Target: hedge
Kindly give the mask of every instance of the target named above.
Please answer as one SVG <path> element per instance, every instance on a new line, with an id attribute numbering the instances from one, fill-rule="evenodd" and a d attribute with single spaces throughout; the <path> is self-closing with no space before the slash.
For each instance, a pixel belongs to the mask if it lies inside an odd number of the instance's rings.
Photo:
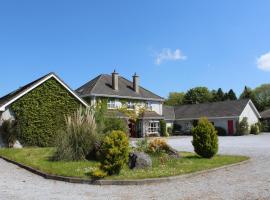
<path id="1" fill-rule="evenodd" d="M 65 123 L 64 116 L 73 113 L 82 104 L 54 78 L 51 78 L 45 82 L 28 93 L 13 103 L 11 106 L 12 111 L 15 113 L 16 119 L 20 128 L 20 133 L 18 137 L 19 141 L 23 144 L 27 146 L 39 146 L 43 147 L 48 146 L 54 146 L 54 139 L 58 131 L 64 127 Z"/>

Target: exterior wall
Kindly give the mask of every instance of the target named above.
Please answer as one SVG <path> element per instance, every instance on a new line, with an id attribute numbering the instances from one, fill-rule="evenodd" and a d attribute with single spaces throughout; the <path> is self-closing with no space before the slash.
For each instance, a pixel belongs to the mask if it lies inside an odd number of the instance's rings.
<path id="1" fill-rule="evenodd" d="M 259 119 L 254 110 L 250 104 L 249 102 L 247 105 L 240 116 L 239 120 L 240 119 L 241 120 L 245 117 L 247 117 L 249 126 L 254 124 L 258 122 L 259 120 Z"/>
<path id="2" fill-rule="evenodd" d="M 228 134 L 228 120 L 233 120 L 234 129 L 234 133 L 236 133 L 236 124 L 238 120 L 238 118 L 215 118 L 211 119 L 210 117 L 209 121 L 213 123 L 214 125 L 215 126 L 224 128 L 227 132 Z M 190 132 L 191 128 L 192 128 L 193 122 L 195 120 L 176 120 L 175 123 L 179 125 L 181 125 L 183 133 L 184 132 Z"/>
<path id="3" fill-rule="evenodd" d="M 150 105 L 151 103 L 152 111 L 155 111 L 157 114 L 162 115 L 163 113 L 162 114 L 163 108 L 162 106 L 164 105 L 160 102 L 149 101 Z"/>

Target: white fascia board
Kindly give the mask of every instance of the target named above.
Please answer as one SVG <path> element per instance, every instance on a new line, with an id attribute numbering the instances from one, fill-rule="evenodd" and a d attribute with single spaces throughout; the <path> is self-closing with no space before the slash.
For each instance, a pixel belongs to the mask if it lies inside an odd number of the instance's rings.
<path id="1" fill-rule="evenodd" d="M 53 74 L 50 75 L 39 81 L 35 84 L 23 92 L 6 103 L 2 106 L 0 107 L 0 111 L 5 111 L 6 107 L 14 102 L 23 96 L 37 87 L 49 79 L 53 77 L 54 78 L 65 88 L 77 99 L 84 105 L 87 107 L 89 107 L 89 105 L 77 95 L 65 84 L 56 76 Z"/>
<path id="2" fill-rule="evenodd" d="M 233 118 L 237 118 L 240 116 L 225 116 L 223 117 L 205 117 L 208 119 L 224 119 Z M 175 119 L 175 121 L 179 121 L 190 120 L 198 120 L 201 118 L 181 118 L 179 119 Z"/>

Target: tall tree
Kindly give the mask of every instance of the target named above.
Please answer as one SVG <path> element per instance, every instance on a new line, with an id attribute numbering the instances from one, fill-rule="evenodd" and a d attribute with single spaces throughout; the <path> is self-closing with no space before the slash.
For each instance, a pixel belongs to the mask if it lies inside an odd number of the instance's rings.
<path id="1" fill-rule="evenodd" d="M 209 102 L 212 100 L 212 95 L 208 88 L 204 87 L 196 87 L 189 90 L 188 91 L 185 95 L 184 98 L 184 103 L 189 104 L 196 104 L 200 103 Z"/>
<path id="2" fill-rule="evenodd" d="M 240 99 L 251 99 L 254 104 L 258 110 L 262 111 L 263 109 L 262 107 L 258 102 L 254 92 L 252 89 L 246 86 L 245 87 L 243 91 L 240 96 Z"/>
<path id="3" fill-rule="evenodd" d="M 262 85 L 254 89 L 255 102 L 257 105 L 259 110 L 261 111 L 266 109 L 270 107 L 270 84 L 262 84 Z"/>
<path id="4" fill-rule="evenodd" d="M 173 106 L 182 105 L 183 103 L 184 98 L 185 94 L 184 92 L 171 92 L 168 97 L 164 103 L 165 103 L 165 105 Z"/>
<path id="5" fill-rule="evenodd" d="M 219 101 L 223 101 L 224 99 L 224 93 L 221 88 L 219 88 L 216 93 L 214 97 L 213 98 L 215 102 Z"/>
<path id="6" fill-rule="evenodd" d="M 237 99 L 236 95 L 232 89 L 230 89 L 227 95 L 228 100 L 237 100 Z"/>

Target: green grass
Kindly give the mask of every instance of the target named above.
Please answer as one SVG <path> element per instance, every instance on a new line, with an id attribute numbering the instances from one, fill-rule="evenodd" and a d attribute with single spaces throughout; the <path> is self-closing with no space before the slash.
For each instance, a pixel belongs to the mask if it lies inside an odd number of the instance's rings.
<path id="1" fill-rule="evenodd" d="M 192 153 L 182 152 L 181 154 L 182 158 L 178 159 L 169 159 L 166 157 L 152 156 L 153 167 L 149 169 L 139 170 L 131 170 L 126 167 L 122 170 L 119 175 L 111 176 L 105 179 L 136 179 L 151 178 L 172 176 L 184 174 L 214 168 L 239 162 L 243 161 L 248 159 L 248 157 L 242 156 L 218 155 L 211 159 L 207 159 L 201 158 Z M 73 177 L 89 178 L 88 173 L 94 169 L 98 166 L 98 162 L 92 161 L 65 162 L 63 161 L 50 161 L 50 158 L 54 152 L 54 148 L 25 148 L 21 149 L 0 149 L 0 155 L 10 159 L 24 164 L 31 167 L 50 174 Z"/>

